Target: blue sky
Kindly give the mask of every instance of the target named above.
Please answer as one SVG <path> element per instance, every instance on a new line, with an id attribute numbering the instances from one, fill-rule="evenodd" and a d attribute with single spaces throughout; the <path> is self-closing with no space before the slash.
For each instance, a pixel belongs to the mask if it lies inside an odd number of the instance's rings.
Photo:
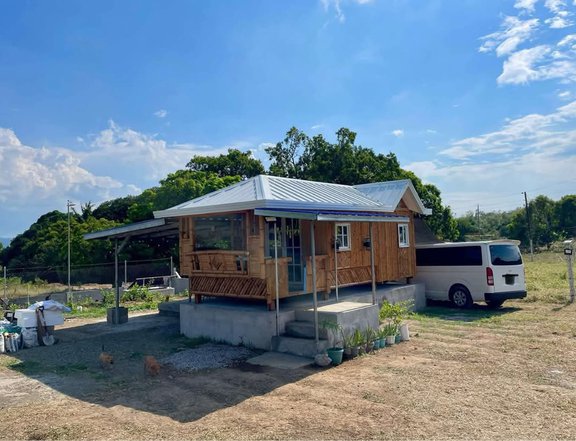
<path id="1" fill-rule="evenodd" d="M 168 173 L 183 167 L 194 154 L 220 154 L 230 147 L 252 150 L 265 161 L 264 147 L 280 140 L 292 125 L 311 135 L 321 133 L 332 141 L 337 128 L 346 127 L 358 132 L 357 143 L 383 153 L 394 152 L 403 166 L 440 189 L 445 202 L 459 215 L 471 210 L 507 210 L 522 205 L 524 190 L 530 198 L 543 193 L 555 199 L 576 191 L 576 0 L 440 0 L 148 1 L 0 1 L 0 236 L 15 236 L 48 210 L 66 211 L 66 201 L 98 203 L 114 197 L 134 194 L 154 185 Z"/>

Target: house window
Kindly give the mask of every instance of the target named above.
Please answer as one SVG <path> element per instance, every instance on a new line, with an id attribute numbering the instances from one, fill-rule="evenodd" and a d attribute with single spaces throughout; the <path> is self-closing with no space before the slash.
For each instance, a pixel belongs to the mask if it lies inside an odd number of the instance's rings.
<path id="1" fill-rule="evenodd" d="M 398 235 L 399 247 L 403 248 L 405 247 L 410 247 L 409 240 L 408 224 L 399 224 L 398 227 Z"/>
<path id="2" fill-rule="evenodd" d="M 336 240 L 339 245 L 338 250 L 341 251 L 345 251 L 350 250 L 351 246 L 350 237 L 350 224 L 336 224 Z"/>
<path id="3" fill-rule="evenodd" d="M 195 251 L 210 250 L 245 250 L 245 243 L 244 216 L 241 214 L 232 214 L 230 215 L 217 215 L 210 217 L 203 217 L 195 218 Z"/>

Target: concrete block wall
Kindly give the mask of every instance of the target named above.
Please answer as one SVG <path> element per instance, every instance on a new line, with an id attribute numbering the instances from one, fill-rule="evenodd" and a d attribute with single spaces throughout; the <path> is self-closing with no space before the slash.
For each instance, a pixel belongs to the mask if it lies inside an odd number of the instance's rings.
<path id="1" fill-rule="evenodd" d="M 265 350 L 271 350 L 271 337 L 276 335 L 276 316 L 274 311 L 260 311 L 239 309 L 231 307 L 227 308 L 220 306 L 216 307 L 200 304 L 185 303 L 180 305 L 180 333 L 190 338 L 204 336 L 234 345 L 242 344 L 247 346 Z M 279 326 L 280 334 L 284 333 L 286 323 L 293 320 L 295 315 L 294 311 L 279 312 Z"/>

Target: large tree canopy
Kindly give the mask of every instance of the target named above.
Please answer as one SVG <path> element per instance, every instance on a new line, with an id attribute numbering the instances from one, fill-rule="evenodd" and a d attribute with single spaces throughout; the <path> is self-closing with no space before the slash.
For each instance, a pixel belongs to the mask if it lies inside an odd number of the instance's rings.
<path id="1" fill-rule="evenodd" d="M 215 174 L 219 177 L 227 177 L 238 176 L 245 179 L 264 173 L 264 168 L 261 162 L 253 157 L 252 152 L 241 152 L 240 150 L 231 148 L 226 155 L 222 154 L 218 156 L 203 156 L 197 155 L 192 158 L 186 166 L 189 170 L 194 171 L 206 172 Z"/>
<path id="2" fill-rule="evenodd" d="M 440 239 L 453 240 L 458 237 L 458 231 L 450 209 L 443 206 L 439 190 L 431 184 L 425 184 L 411 172 L 401 168 L 396 156 L 392 153 L 385 154 L 376 154 L 372 149 L 355 145 L 356 133 L 346 128 L 339 129 L 336 133 L 336 143 L 330 143 L 321 134 L 311 138 L 293 126 L 287 133 L 284 140 L 266 149 L 271 161 L 270 174 L 287 177 L 351 185 L 401 179 L 410 179 L 426 206 L 432 209 L 433 215 L 426 217 L 426 222 Z"/>
<path id="3" fill-rule="evenodd" d="M 71 213 L 72 251 L 72 261 L 77 264 L 101 262 L 112 259 L 112 247 L 105 241 L 85 241 L 82 236 L 87 232 L 110 228 L 117 225 L 152 219 L 154 211 L 168 208 L 265 172 L 262 162 L 254 157 L 250 151 L 243 152 L 232 148 L 227 153 L 216 156 L 194 156 L 183 169 L 170 174 L 160 181 L 158 186 L 144 190 L 140 195 L 124 197 L 105 202 L 96 207 L 90 202 L 80 205 L 81 214 Z M 346 128 L 342 128 L 336 132 L 336 143 L 331 143 L 321 135 L 310 137 L 293 126 L 282 141 L 266 149 L 271 162 L 268 172 L 272 175 L 350 185 L 399 179 L 411 179 L 425 205 L 433 210 L 433 214 L 425 219 L 439 238 L 456 239 L 458 232 L 450 209 L 443 206 L 439 190 L 435 186 L 423 183 L 412 172 L 402 169 L 394 153 L 378 154 L 371 149 L 356 144 L 356 133 Z M 0 252 L 0 261 L 11 266 L 62 266 L 67 259 L 67 214 L 54 211 L 44 215 L 26 231 L 15 238 L 9 246 Z M 121 259 L 142 259 L 172 255 L 177 259 L 175 241 L 159 240 L 143 243 L 133 240 L 124 248 Z M 568 198 L 560 210 L 565 226 L 574 225 L 572 218 L 574 200 Z"/>

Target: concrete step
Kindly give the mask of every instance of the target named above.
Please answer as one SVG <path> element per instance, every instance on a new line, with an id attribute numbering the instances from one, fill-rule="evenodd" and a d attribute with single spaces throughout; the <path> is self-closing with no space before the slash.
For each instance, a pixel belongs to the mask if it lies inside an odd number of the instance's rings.
<path id="1" fill-rule="evenodd" d="M 307 321 L 292 321 L 285 324 L 285 335 L 287 336 L 301 338 L 306 338 L 315 339 L 315 334 L 314 323 Z M 319 326 L 319 337 L 322 339 L 327 339 L 328 335 L 326 330 Z"/>
<path id="2" fill-rule="evenodd" d="M 319 341 L 318 347 L 317 347 L 314 339 L 301 338 L 285 336 L 274 336 L 272 339 L 272 350 L 278 352 L 313 358 L 318 354 L 326 350 L 329 345 L 327 340 L 323 339 Z"/>
<path id="3" fill-rule="evenodd" d="M 318 321 L 322 323 L 322 320 L 331 320 L 341 322 L 336 317 L 353 316 L 351 317 L 364 316 L 370 309 L 378 311 L 378 307 L 369 303 L 345 302 L 341 302 L 339 303 L 333 303 L 318 307 Z M 306 322 L 314 322 L 314 308 L 309 308 L 305 309 L 296 310 L 296 320 Z"/>

